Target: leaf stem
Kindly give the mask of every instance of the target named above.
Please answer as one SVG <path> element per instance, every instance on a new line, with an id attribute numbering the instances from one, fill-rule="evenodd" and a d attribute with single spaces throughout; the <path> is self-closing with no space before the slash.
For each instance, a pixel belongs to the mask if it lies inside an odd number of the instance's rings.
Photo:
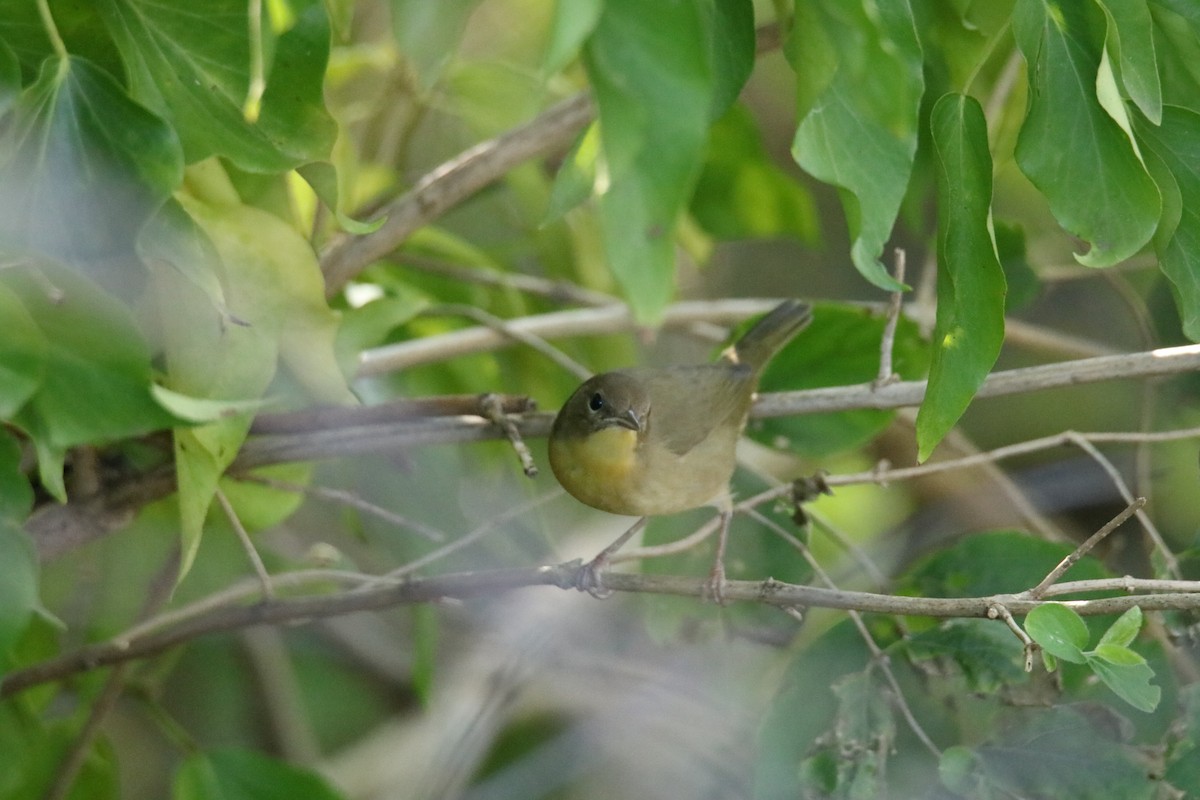
<path id="1" fill-rule="evenodd" d="M 58 30 L 56 26 L 49 8 L 48 0 L 37 0 L 37 6 L 44 27 L 53 49 L 58 56 L 64 60 L 68 58 L 69 54 Z"/>

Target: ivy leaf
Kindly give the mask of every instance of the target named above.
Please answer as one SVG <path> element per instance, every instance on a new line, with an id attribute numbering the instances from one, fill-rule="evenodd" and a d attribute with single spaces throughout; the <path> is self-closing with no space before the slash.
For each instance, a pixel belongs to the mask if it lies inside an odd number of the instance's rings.
<path id="1" fill-rule="evenodd" d="M 38 79 L 21 94 L 0 136 L 0 244 L 68 260 L 123 257 L 143 224 L 179 184 L 183 176 L 180 146 L 173 129 L 132 100 L 110 75 L 82 58 L 47 58 Z"/>
<path id="2" fill-rule="evenodd" d="M 1100 103 L 1095 90 L 1103 49 L 1092 37 L 1091 3 L 1055 2 L 1048 0 L 1018 0 L 1013 13 L 1013 33 L 1029 67 L 1029 109 L 1018 138 L 1015 154 L 1019 167 L 1049 202 L 1053 215 L 1067 231 L 1091 243 L 1091 250 L 1075 258 L 1085 266 L 1106 267 L 1132 256 L 1152 238 L 1163 203 L 1128 135 Z"/>
<path id="3" fill-rule="evenodd" d="M 986 122 L 978 102 L 964 95 L 947 94 L 934 105 L 931 120 L 937 177 L 938 222 L 937 232 L 938 294 L 931 366 L 927 391 L 917 416 L 918 460 L 924 461 L 961 416 L 994 365 L 1003 343 L 1006 282 L 990 234 L 989 221 L 992 191 L 992 164 L 988 149 Z"/>
<path id="4" fill-rule="evenodd" d="M 912 11 L 907 0 L 884 3 L 799 4 L 787 53 L 797 76 L 800 120 L 791 151 L 798 164 L 816 178 L 847 190 L 842 198 L 853 243 L 850 255 L 857 269 L 871 283 L 890 292 L 903 288 L 878 261 L 894 224 L 909 182 L 917 144 L 919 107 L 924 90 L 921 48 L 916 35 Z"/>
<path id="5" fill-rule="evenodd" d="M 1088 640 L 1088 629 L 1080 616 L 1068 607 L 1058 603 L 1046 603 L 1035 608 L 1026 616 L 1025 629 L 1029 636 L 1047 652 L 1058 658 L 1073 663 L 1081 664 L 1087 662 L 1083 650 Z"/>
<path id="6" fill-rule="evenodd" d="M 170 121 L 179 133 L 188 164 L 215 154 L 227 158 L 245 171 L 278 172 L 328 157 L 337 129 L 323 102 L 323 81 L 329 53 L 329 26 L 322 4 L 313 0 L 290 3 L 295 13 L 294 24 L 276 40 L 269 39 L 271 26 L 264 20 L 262 47 L 270 68 L 257 121 L 247 121 L 243 108 L 248 92 L 251 45 L 245 0 L 208 0 L 201 15 L 190 0 L 97 0 L 97 8 L 109 29 L 124 60 L 133 97 Z"/>

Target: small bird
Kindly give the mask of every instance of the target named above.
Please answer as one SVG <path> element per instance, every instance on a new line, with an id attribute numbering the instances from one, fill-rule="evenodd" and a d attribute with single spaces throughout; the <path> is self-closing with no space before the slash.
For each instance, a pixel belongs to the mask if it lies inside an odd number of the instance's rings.
<path id="1" fill-rule="evenodd" d="M 796 300 L 786 300 L 763 317 L 713 363 L 655 368 L 628 368 L 590 377 L 571 395 L 554 420 L 549 440 L 549 460 L 554 474 L 565 490 L 586 505 L 616 514 L 643 518 L 582 569 L 579 588 L 599 597 L 605 594 L 599 574 L 611 556 L 645 525 L 647 516 L 672 514 L 710 504 L 720 508 L 721 522 L 716 558 L 708 585 L 711 596 L 721 602 L 724 579 L 723 557 L 732 512 L 728 486 L 736 465 L 736 448 L 765 365 L 811 320 L 811 307 Z"/>

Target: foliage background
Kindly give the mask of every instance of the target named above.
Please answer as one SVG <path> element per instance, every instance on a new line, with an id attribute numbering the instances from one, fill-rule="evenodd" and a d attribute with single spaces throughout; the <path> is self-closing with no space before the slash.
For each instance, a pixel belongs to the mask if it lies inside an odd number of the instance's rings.
<path id="1" fill-rule="evenodd" d="M 739 499 L 822 468 L 836 491 L 805 506 L 809 526 L 798 528 L 784 502 L 735 520 L 730 577 L 812 583 L 916 597 L 986 597 L 1025 591 L 1126 504 L 1121 487 L 1148 498 L 1145 519 L 1125 525 L 1069 573 L 1070 580 L 1126 575 L 1187 581 L 1170 591 L 1196 592 L 1196 437 L 1106 448 L 1119 481 L 1084 447 L 1032 450 L 993 469 L 955 468 L 914 481 L 848 480 L 878 464 L 932 463 L 1070 430 L 1147 432 L 1196 426 L 1195 377 L 1094 383 L 970 402 L 992 371 L 1166 347 L 1200 337 L 1200 13 L 1190 0 L 819 2 L 572 0 L 206 2 L 0 0 L 0 673 L 9 681 L 90 643 L 138 640 L 137 623 L 220 598 L 229 587 L 257 586 L 237 529 L 244 527 L 281 595 L 331 599 L 341 583 L 404 568 L 425 576 L 556 563 L 593 554 L 628 524 L 562 497 L 548 473 L 525 479 L 507 445 L 442 438 L 430 446 L 382 447 L 384 431 L 307 422 L 304 459 L 272 457 L 262 418 L 316 405 L 384 405 L 393 398 L 490 392 L 525 395 L 554 410 L 579 378 L 529 345 L 451 355 L 445 335 L 479 324 L 625 301 L 632 312 L 598 331 L 570 314 L 554 343 L 588 369 L 711 358 L 725 329 L 670 324 L 673 300 L 694 299 L 718 323 L 721 298 L 801 296 L 817 304 L 815 321 L 771 367 L 763 391 L 849 386 L 876 379 L 898 246 L 911 290 L 891 348 L 901 378 L 930 380 L 918 413 L 872 408 L 756 420 L 735 487 Z M 549 588 L 491 593 L 480 576 L 480 597 L 415 603 L 303 625 L 244 627 L 192 638 L 152 659 L 87 671 L 7 695 L 0 705 L 0 797 L 567 797 L 616 796 L 1176 797 L 1200 793 L 1194 618 L 1190 610 L 1080 620 L 1048 604 L 1023 622 L 1058 668 L 1025 672 L 1021 642 L 999 621 L 779 608 L 620 592 L 606 603 Z M 454 181 L 447 162 L 494 136 L 535 144 L 463 197 L 435 195 Z M 641 564 L 647 576 L 705 574 L 704 548 Z M 652 523 L 649 542 L 678 540 L 709 518 L 704 510 Z M 393 369 L 364 366 L 423 341 L 434 357 Z M 577 121 L 553 136 L 536 123 L 567 102 Z M 536 416 L 524 419 L 538 465 L 546 465 Z M 472 544 L 444 555 L 428 532 Z"/>

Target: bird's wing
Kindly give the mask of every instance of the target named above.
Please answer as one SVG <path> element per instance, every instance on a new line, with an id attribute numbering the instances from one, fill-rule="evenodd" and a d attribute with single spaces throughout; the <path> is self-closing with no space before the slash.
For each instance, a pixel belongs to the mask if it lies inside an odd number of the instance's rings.
<path id="1" fill-rule="evenodd" d="M 755 377 L 750 367 L 719 363 L 702 365 L 668 367 L 678 379 L 672 383 L 689 387 L 686 391 L 656 391 L 652 397 L 649 423 L 653 435 L 674 453 L 682 456 L 704 440 L 716 426 L 730 422 L 740 427 L 752 397 Z"/>

